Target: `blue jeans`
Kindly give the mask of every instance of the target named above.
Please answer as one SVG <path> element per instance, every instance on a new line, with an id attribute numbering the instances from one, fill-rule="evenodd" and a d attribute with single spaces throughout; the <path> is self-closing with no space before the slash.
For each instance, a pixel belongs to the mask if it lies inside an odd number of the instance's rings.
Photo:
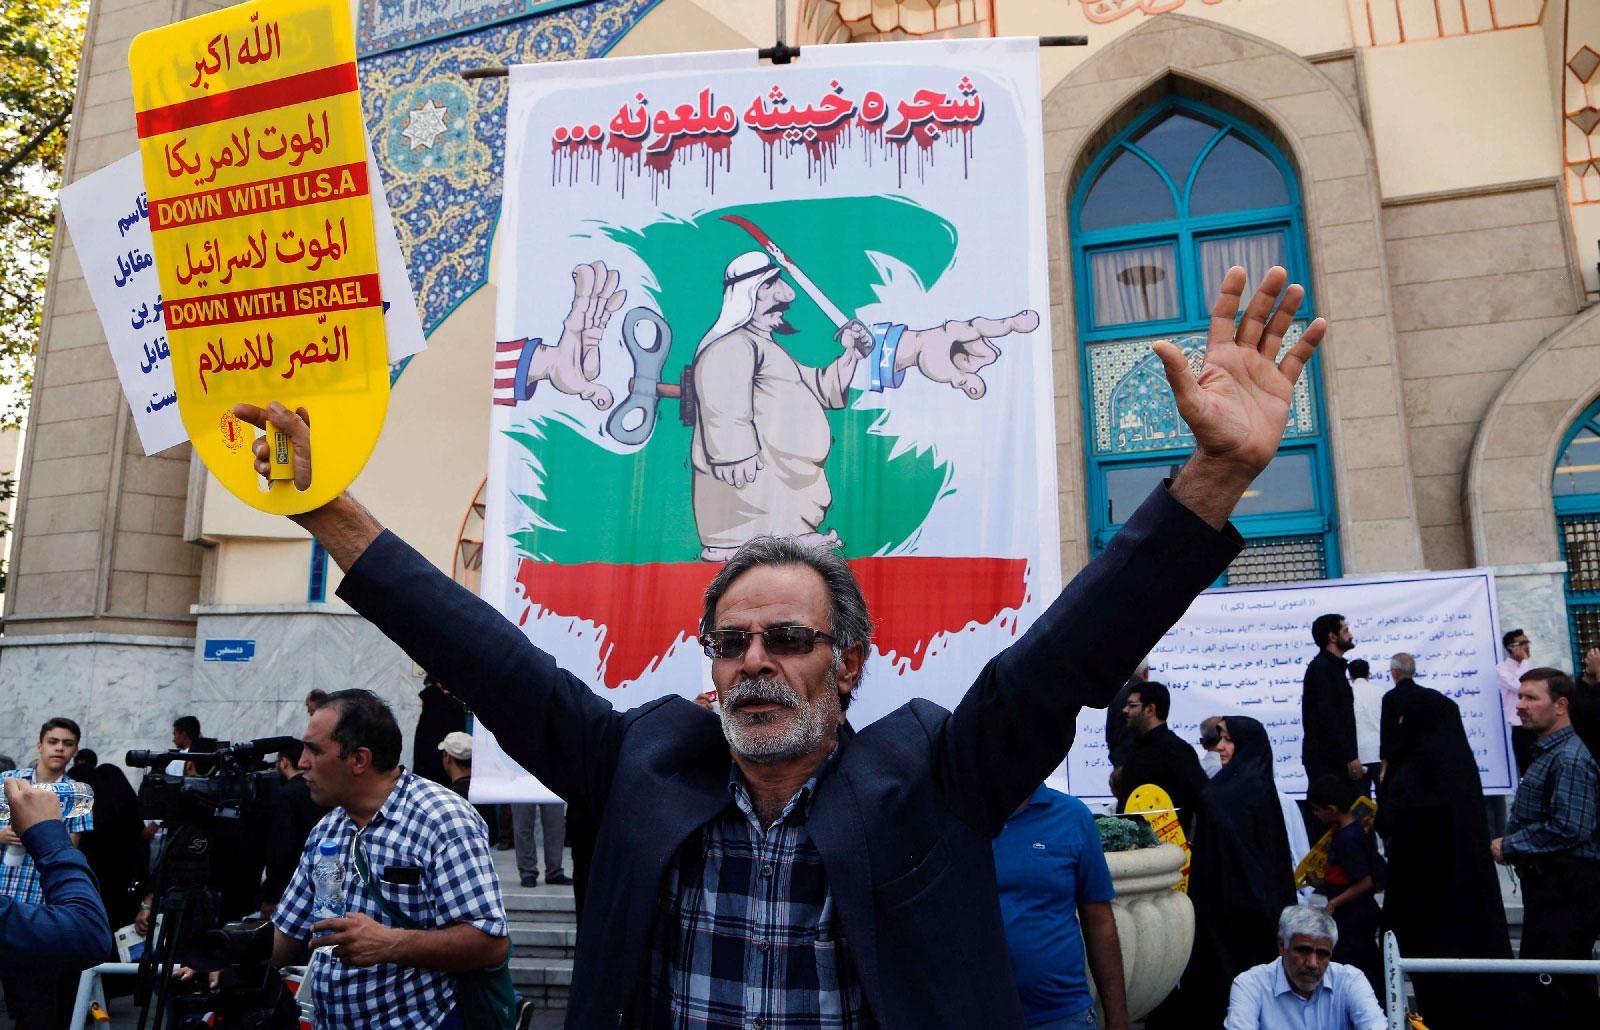
<path id="1" fill-rule="evenodd" d="M 1097 1030 L 1098 1024 L 1095 1013 L 1095 1009 L 1091 1006 L 1083 1011 L 1059 1018 L 1036 1024 L 1029 1024 L 1028 1030 Z"/>

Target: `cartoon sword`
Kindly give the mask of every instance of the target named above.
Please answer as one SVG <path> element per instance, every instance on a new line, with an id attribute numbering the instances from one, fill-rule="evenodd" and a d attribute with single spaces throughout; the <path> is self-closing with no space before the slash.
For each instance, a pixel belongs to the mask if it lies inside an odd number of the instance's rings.
<path id="1" fill-rule="evenodd" d="M 837 328 L 835 339 L 841 337 L 852 324 L 861 328 L 872 338 L 873 346 L 861 354 L 872 354 L 869 365 L 870 390 L 880 392 L 886 384 L 898 388 L 905 373 L 894 369 L 894 351 L 906 326 L 883 322 L 870 328 L 858 319 L 847 316 L 821 290 L 769 235 L 749 220 L 737 215 L 723 215 L 720 219 L 743 229 L 762 247 Z"/>
<path id="2" fill-rule="evenodd" d="M 756 241 L 793 280 L 835 326 L 841 330 L 849 323 L 856 320 L 846 316 L 772 239 L 768 234 L 747 219 L 737 215 L 725 215 L 720 218 L 742 229 L 752 236 Z"/>

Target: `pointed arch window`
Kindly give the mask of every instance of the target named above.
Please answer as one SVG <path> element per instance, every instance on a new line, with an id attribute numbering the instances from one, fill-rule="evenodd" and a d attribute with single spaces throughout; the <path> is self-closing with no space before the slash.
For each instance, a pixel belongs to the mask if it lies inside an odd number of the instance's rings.
<path id="1" fill-rule="evenodd" d="M 1149 344 L 1164 338 L 1177 343 L 1197 370 L 1202 364 L 1211 297 L 1228 267 L 1242 265 L 1252 285 L 1274 264 L 1286 266 L 1292 279 L 1310 285 L 1298 184 L 1291 165 L 1263 133 L 1211 106 L 1171 96 L 1133 120 L 1089 164 L 1072 199 L 1070 212 L 1088 456 L 1092 543 L 1098 552 L 1155 484 L 1179 468 L 1194 445 Z M 1228 571 L 1226 582 L 1254 583 L 1337 577 L 1340 573 L 1332 477 L 1320 398 L 1320 363 L 1313 360 L 1294 392 L 1284 448 L 1239 505 L 1234 521 L 1246 539 L 1246 550 Z M 1290 346 L 1314 315 L 1314 298 L 1309 295 L 1284 344 Z"/>

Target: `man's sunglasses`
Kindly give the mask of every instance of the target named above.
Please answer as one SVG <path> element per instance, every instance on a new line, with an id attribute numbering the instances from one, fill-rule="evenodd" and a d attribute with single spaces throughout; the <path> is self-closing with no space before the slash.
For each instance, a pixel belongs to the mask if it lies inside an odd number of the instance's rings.
<path id="1" fill-rule="evenodd" d="M 706 656 L 719 659 L 737 659 L 745 654 L 752 636 L 760 635 L 767 654 L 778 656 L 795 656 L 811 653 L 818 639 L 834 643 L 835 637 L 805 626 L 795 625 L 781 625 L 761 631 L 730 629 L 713 630 L 703 633 L 699 638 Z"/>

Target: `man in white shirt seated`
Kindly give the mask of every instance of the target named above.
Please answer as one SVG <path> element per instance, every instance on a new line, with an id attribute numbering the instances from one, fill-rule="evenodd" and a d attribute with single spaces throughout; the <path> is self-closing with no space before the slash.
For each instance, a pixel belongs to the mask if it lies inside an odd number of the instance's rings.
<path id="1" fill-rule="evenodd" d="M 1225 1030 L 1384 1030 L 1388 1023 L 1369 984 L 1359 968 L 1330 961 L 1339 931 L 1333 919 L 1320 909 L 1301 905 L 1284 908 L 1278 924 L 1279 960 L 1254 967 L 1240 974 L 1233 982 Z"/>

